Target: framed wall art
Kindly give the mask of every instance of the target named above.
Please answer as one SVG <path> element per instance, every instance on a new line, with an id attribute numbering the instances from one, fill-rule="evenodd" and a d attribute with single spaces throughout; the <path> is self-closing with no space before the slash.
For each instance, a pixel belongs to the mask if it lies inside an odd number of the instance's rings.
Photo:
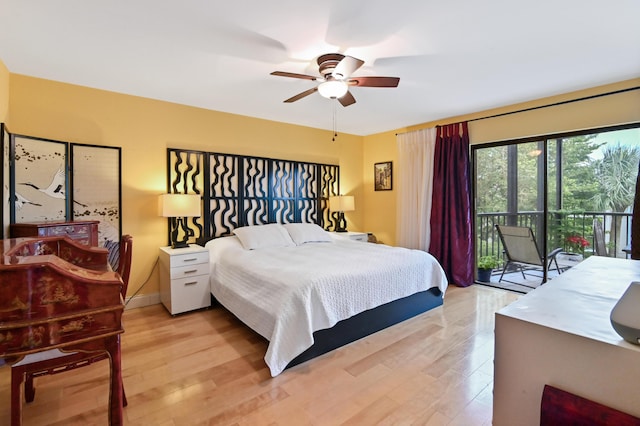
<path id="1" fill-rule="evenodd" d="M 375 191 L 392 190 L 392 161 L 386 162 L 374 163 L 374 187 Z"/>

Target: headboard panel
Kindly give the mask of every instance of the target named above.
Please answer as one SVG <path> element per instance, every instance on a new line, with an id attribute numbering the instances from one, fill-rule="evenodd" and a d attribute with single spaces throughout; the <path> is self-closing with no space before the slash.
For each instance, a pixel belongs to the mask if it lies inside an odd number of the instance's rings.
<path id="1" fill-rule="evenodd" d="M 167 153 L 168 180 L 167 187 L 169 193 L 193 193 L 202 195 L 203 213 L 201 217 L 180 221 L 169 219 L 169 235 L 178 226 L 179 240 L 187 236 L 190 242 L 204 243 L 210 239 L 231 234 L 234 229 L 241 226 L 271 223 L 290 223 L 295 222 L 316 223 L 328 230 L 335 229 L 338 214 L 329 212 L 328 203 L 329 196 L 339 195 L 339 166 L 334 165 L 228 154 L 176 149 L 168 148 Z"/>

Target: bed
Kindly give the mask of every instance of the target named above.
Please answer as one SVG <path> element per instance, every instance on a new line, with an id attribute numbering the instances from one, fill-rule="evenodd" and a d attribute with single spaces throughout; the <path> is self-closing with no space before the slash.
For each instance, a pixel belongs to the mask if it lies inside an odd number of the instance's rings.
<path id="1" fill-rule="evenodd" d="M 442 304 L 447 282 L 444 272 L 435 259 L 426 252 L 335 238 L 316 224 L 291 223 L 248 226 L 235 229 L 232 236 L 214 239 L 206 243 L 211 259 L 211 292 L 214 298 L 243 322 L 269 342 L 264 359 L 273 377 L 288 368 Z"/>
<path id="2" fill-rule="evenodd" d="M 274 377 L 286 369 L 433 308 L 442 304 L 447 281 L 438 263 L 428 253 L 359 242 L 335 241 L 330 237 L 337 228 L 339 214 L 329 208 L 329 197 L 340 194 L 340 165 L 222 153 L 167 148 L 167 193 L 201 194 L 202 215 L 191 218 L 169 218 L 167 240 L 174 234 L 188 242 L 207 246 L 211 259 L 211 292 L 214 298 L 241 320 L 269 341 L 265 360 Z M 286 293 L 286 288 L 295 288 L 294 293 Z"/>

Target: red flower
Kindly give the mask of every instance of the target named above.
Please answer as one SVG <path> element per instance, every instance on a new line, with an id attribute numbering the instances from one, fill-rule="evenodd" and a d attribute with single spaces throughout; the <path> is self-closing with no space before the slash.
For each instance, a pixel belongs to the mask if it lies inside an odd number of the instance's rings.
<path id="1" fill-rule="evenodd" d="M 566 238 L 567 245 L 571 251 L 576 252 L 583 252 L 585 248 L 591 244 L 587 241 L 584 237 L 577 235 L 571 235 Z"/>

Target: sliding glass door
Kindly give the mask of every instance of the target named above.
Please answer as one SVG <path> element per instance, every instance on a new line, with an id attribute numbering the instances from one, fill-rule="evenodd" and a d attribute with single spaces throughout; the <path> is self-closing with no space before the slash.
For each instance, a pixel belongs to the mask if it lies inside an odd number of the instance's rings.
<path id="1" fill-rule="evenodd" d="M 555 250 L 567 267 L 591 255 L 604 255 L 614 257 L 626 257 L 630 243 L 631 213 L 640 158 L 640 128 L 631 126 L 597 130 L 589 133 L 557 135 L 542 138 L 472 146 L 472 157 L 474 172 L 475 223 L 476 257 L 491 256 L 499 258 L 501 265 L 495 270 L 492 280 L 497 282 L 505 260 L 504 249 L 495 228 L 496 224 L 531 228 L 541 257 Z M 545 281 L 550 277 L 541 268 L 539 281 Z"/>

